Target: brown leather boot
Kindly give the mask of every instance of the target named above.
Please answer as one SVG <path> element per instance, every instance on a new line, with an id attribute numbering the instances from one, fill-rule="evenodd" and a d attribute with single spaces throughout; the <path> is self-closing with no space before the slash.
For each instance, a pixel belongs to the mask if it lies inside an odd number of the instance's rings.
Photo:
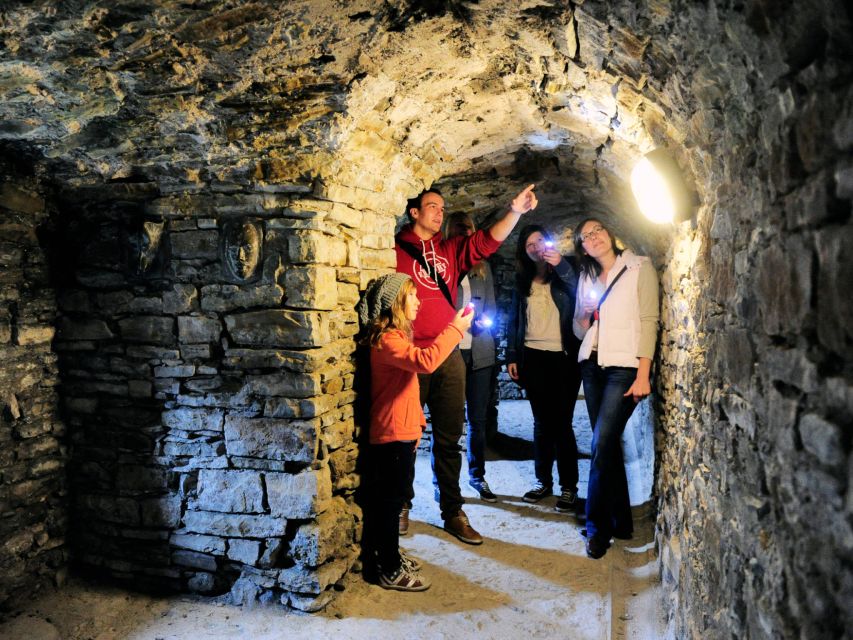
<path id="1" fill-rule="evenodd" d="M 408 534 L 409 528 L 409 508 L 404 507 L 401 511 L 399 518 L 399 536 L 404 536 Z"/>
<path id="2" fill-rule="evenodd" d="M 457 514 L 444 520 L 444 530 L 453 535 L 463 542 L 474 545 L 478 545 L 483 543 L 483 537 L 471 526 L 467 516 L 461 509 Z"/>

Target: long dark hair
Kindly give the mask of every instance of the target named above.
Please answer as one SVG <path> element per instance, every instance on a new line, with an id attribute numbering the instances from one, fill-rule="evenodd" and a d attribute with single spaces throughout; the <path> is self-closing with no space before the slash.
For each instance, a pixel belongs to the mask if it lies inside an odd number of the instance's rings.
<path id="1" fill-rule="evenodd" d="M 581 239 L 582 230 L 587 223 L 592 222 L 596 223 L 601 226 L 608 237 L 614 252 L 617 256 L 621 255 L 624 250 L 618 246 L 617 242 L 615 237 L 605 224 L 596 218 L 587 218 L 582 221 L 575 227 L 573 235 L 575 254 L 577 257 L 581 275 L 585 275 L 594 280 L 600 275 L 602 268 L 600 264 L 593 258 L 588 255 L 583 247 L 583 243 Z"/>
<path id="2" fill-rule="evenodd" d="M 526 297 L 530 295 L 532 282 L 537 273 L 537 268 L 536 264 L 528 255 L 526 249 L 526 245 L 529 238 L 533 233 L 539 232 L 547 240 L 553 241 L 552 234 L 542 226 L 537 224 L 533 224 L 525 226 L 521 229 L 516 249 L 516 285 L 519 295 Z M 551 280 L 552 272 L 551 264 L 547 264 L 546 277 L 546 283 Z"/>

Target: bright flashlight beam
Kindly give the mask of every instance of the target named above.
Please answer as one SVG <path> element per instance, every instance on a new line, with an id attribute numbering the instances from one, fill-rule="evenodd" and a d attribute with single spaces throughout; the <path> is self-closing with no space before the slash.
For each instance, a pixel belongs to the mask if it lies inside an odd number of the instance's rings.
<path id="1" fill-rule="evenodd" d="M 674 220 L 676 207 L 674 195 L 664 175 L 662 175 L 648 159 L 644 157 L 638 163 L 632 172 L 631 179 L 631 187 L 642 213 L 652 221 L 658 223 L 672 222 Z"/>

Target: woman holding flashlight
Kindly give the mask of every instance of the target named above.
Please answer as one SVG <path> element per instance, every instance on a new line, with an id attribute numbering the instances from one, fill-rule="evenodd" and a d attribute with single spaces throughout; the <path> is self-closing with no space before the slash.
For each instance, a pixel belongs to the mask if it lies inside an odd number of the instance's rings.
<path id="1" fill-rule="evenodd" d="M 471 328 L 464 334 L 460 349 L 466 368 L 465 396 L 468 422 L 467 441 L 467 457 L 469 472 L 469 485 L 476 490 L 483 501 L 495 503 L 497 499 L 485 478 L 485 448 L 489 405 L 496 382 L 496 354 L 493 327 L 496 312 L 493 277 L 488 262 L 482 261 L 472 268 L 459 284 L 457 306 L 472 305 L 474 318 Z M 448 216 L 446 238 L 473 235 L 475 229 L 472 219 L 465 213 L 455 213 Z"/>
<path id="2" fill-rule="evenodd" d="M 659 312 L 657 275 L 649 259 L 618 248 L 612 234 L 598 219 L 587 219 L 576 227 L 574 235 L 575 251 L 581 264 L 573 331 L 582 342 L 578 358 L 580 364 L 590 422 L 593 428 L 592 453 L 586 509 L 587 556 L 594 559 L 602 557 L 609 547 L 611 537 L 631 538 L 633 527 L 621 442 L 622 433 L 637 403 L 650 393 L 650 369 L 655 347 Z"/>
<path id="3" fill-rule="evenodd" d="M 577 359 L 579 344 L 572 330 L 578 276 L 574 265 L 555 249 L 552 235 L 540 225 L 529 225 L 521 230 L 516 253 L 517 272 L 507 334 L 507 369 L 510 377 L 525 388 L 534 417 L 534 463 L 536 483 L 522 498 L 527 502 L 534 503 L 553 494 L 552 468 L 556 459 L 561 492 L 554 508 L 559 512 L 571 512 L 577 507 L 578 457 L 572 422 L 580 381 Z"/>

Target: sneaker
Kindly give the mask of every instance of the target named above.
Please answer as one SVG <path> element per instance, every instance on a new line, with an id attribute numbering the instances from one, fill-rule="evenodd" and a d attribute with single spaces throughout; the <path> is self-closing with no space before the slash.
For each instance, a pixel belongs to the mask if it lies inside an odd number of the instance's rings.
<path id="1" fill-rule="evenodd" d="M 471 526 L 467 516 L 461 509 L 457 514 L 444 520 L 444 530 L 453 535 L 463 542 L 474 545 L 482 544 L 483 540 L 482 536 L 474 529 Z"/>
<path id="2" fill-rule="evenodd" d="M 487 482 L 483 479 L 474 479 L 469 481 L 469 485 L 477 491 L 481 500 L 491 503 L 497 503 L 497 496 L 491 491 Z"/>
<path id="3" fill-rule="evenodd" d="M 557 501 L 555 507 L 555 511 L 562 513 L 574 512 L 577 501 L 577 494 L 570 491 L 562 491 L 560 496 Z"/>
<path id="4" fill-rule="evenodd" d="M 393 590 L 414 592 L 427 590 L 431 586 L 431 582 L 417 571 L 413 571 L 406 567 L 404 563 L 400 567 L 394 574 L 381 573 L 379 579 L 379 585 L 384 588 Z"/>
<path id="5" fill-rule="evenodd" d="M 523 501 L 530 503 L 535 503 L 546 497 L 552 495 L 552 487 L 544 485 L 540 482 L 537 482 L 533 489 L 524 494 Z"/>
<path id="6" fill-rule="evenodd" d="M 413 556 L 409 555 L 400 548 L 399 553 L 401 560 L 402 565 L 406 567 L 410 571 L 419 571 L 422 567 L 422 562 L 418 559 Z"/>
<path id="7" fill-rule="evenodd" d="M 408 534 L 409 528 L 409 508 L 403 508 L 400 513 L 399 520 L 398 530 L 400 536 L 404 536 Z"/>

